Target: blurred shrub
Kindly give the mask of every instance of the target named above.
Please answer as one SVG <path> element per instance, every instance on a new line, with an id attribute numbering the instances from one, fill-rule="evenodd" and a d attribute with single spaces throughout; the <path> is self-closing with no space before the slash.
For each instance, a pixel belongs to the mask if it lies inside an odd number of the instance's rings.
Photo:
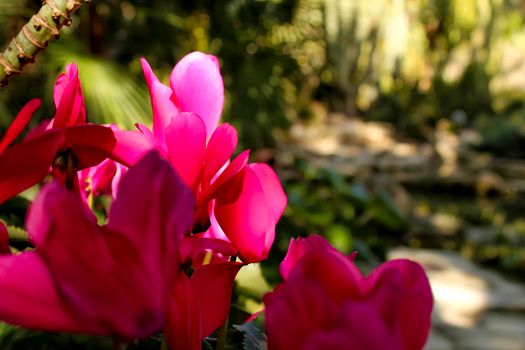
<path id="1" fill-rule="evenodd" d="M 408 226 L 407 217 L 400 211 L 390 195 L 383 191 L 374 191 L 359 180 L 345 177 L 329 169 L 318 169 L 298 159 L 294 167 L 294 176 L 284 180 L 284 186 L 289 200 L 287 208 L 277 230 L 276 240 L 269 259 L 263 263 L 265 275 L 271 283 L 279 278 L 276 267 L 285 255 L 291 237 L 320 234 L 328 238 L 336 248 L 347 254 L 358 251 L 358 259 L 373 265 L 385 259 L 386 248 L 403 243 Z"/>
<path id="2" fill-rule="evenodd" d="M 78 64 L 86 98 L 90 121 L 115 122 L 130 129 L 135 122 L 149 122 L 151 117 L 148 97 L 140 68 L 139 57 L 146 57 L 161 80 L 167 83 L 172 66 L 184 55 L 193 50 L 200 50 L 217 55 L 220 59 L 228 95 L 224 118 L 240 128 L 241 144 L 252 147 L 273 146 L 272 130 L 286 127 L 291 119 L 301 113 L 297 96 L 304 96 L 302 100 L 307 105 L 314 88 L 301 92 L 304 81 L 317 76 L 312 70 L 309 77 L 303 75 L 301 68 L 308 69 L 310 63 L 300 61 L 309 55 L 292 53 L 293 47 L 301 47 L 308 39 L 310 31 L 318 31 L 317 37 L 322 37 L 321 13 L 316 11 L 317 21 L 311 22 L 309 17 L 295 20 L 298 1 L 254 1 L 224 0 L 220 1 L 202 0 L 192 2 L 159 0 L 148 1 L 142 0 L 121 1 L 113 0 L 95 0 L 89 5 L 83 6 L 74 19 L 72 27 L 64 30 L 59 41 L 50 46 L 22 76 L 13 80 L 0 98 L 1 127 L 5 128 L 24 103 L 31 97 L 44 97 L 44 105 L 39 117 L 50 117 L 53 111 L 51 93 L 55 78 L 67 63 L 74 61 Z M 6 30 L 0 37 L 6 42 L 38 8 L 39 1 L 8 1 L 0 5 L 0 25 Z"/>
<path id="3" fill-rule="evenodd" d="M 455 111 L 466 115 L 466 123 L 473 124 L 480 115 L 500 115 L 504 117 L 516 110 L 516 105 L 524 107 L 525 87 L 522 77 L 525 72 L 525 32 L 522 1 L 513 0 L 490 1 L 484 0 L 373 0 L 362 2 L 324 0 L 327 47 L 330 74 L 326 74 L 322 84 L 332 87 L 323 98 L 332 103 L 332 107 L 351 114 L 360 113 L 370 118 L 393 122 L 401 129 L 415 136 L 427 136 L 428 128 L 441 118 L 450 118 Z"/>

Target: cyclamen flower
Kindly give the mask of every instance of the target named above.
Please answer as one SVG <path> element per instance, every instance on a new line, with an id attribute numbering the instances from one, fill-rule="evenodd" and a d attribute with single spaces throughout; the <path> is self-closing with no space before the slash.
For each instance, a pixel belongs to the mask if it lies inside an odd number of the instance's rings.
<path id="1" fill-rule="evenodd" d="M 109 157 L 126 164 L 124 160 L 118 155 L 125 151 L 119 149 L 112 130 L 105 126 L 86 123 L 86 116 L 83 96 L 76 65 L 71 64 L 66 67 L 66 73 L 59 76 L 54 91 L 54 97 L 56 112 L 53 119 L 45 121 L 38 127 L 30 131 L 25 139 L 21 142 L 10 147 L 10 145 L 28 124 L 33 114 L 40 105 L 40 101 L 36 99 L 30 101 L 19 113 L 0 142 L 0 203 L 41 181 L 49 172 L 58 152 L 68 150 L 72 153 L 76 163 L 76 170 L 87 168 L 97 164 Z"/>
<path id="2" fill-rule="evenodd" d="M 121 340 L 127 340 L 148 336 L 164 327 L 171 293 L 179 272 L 177 251 L 184 232 L 189 227 L 194 200 L 191 192 L 183 183 L 168 163 L 152 151 L 124 176 L 119 186 L 119 195 L 111 207 L 108 224 L 101 227 L 97 225 L 95 216 L 88 211 L 78 195 L 67 190 L 56 182 L 46 185 L 32 204 L 26 224 L 31 240 L 37 248 L 15 255 L 1 255 L 0 261 L 0 319 L 7 322 L 29 328 L 51 331 L 65 331 L 114 336 Z"/>
<path id="3" fill-rule="evenodd" d="M 233 284 L 236 274 L 244 264 L 228 261 L 231 256 L 239 256 L 244 263 L 260 261 L 266 257 L 274 239 L 275 226 L 286 205 L 286 197 L 277 177 L 272 169 L 262 164 L 247 164 L 249 153 L 245 151 L 230 161 L 238 141 L 236 131 L 229 123 L 218 126 L 224 102 L 224 89 L 217 58 L 196 51 L 184 57 L 174 68 L 170 78 L 170 87 L 163 85 L 157 78 L 146 61 L 142 60 L 143 71 L 150 91 L 153 114 L 153 131 L 142 125 L 137 125 L 139 131 L 125 132 L 116 132 L 119 150 L 125 150 L 125 161 L 132 163 L 148 150 L 153 148 L 158 150 L 167 158 L 196 196 L 196 205 L 193 215 L 192 235 L 185 237 L 181 252 L 182 263 L 195 269 L 191 277 L 181 273 L 179 282 L 173 292 L 168 322 L 164 332 L 172 348 L 199 349 L 202 338 L 209 335 L 227 320 Z"/>
<path id="4" fill-rule="evenodd" d="M 274 239 L 276 224 L 283 212 L 286 205 L 286 197 L 276 175 L 271 168 L 263 164 L 247 164 L 249 154 L 246 150 L 230 162 L 231 157 L 237 144 L 237 132 L 230 124 L 223 124 L 218 126 L 224 102 L 224 89 L 217 58 L 197 51 L 184 57 L 174 68 L 170 78 L 170 87 L 163 85 L 154 74 L 146 61 L 142 60 L 143 69 L 150 92 L 153 114 L 153 131 L 142 125 L 138 125 L 140 132 L 116 132 L 120 149 L 127 149 L 126 160 L 131 163 L 147 150 L 153 148 L 158 149 L 166 156 L 188 186 L 194 190 L 197 200 L 194 217 L 196 229 L 207 224 L 211 216 L 215 217 L 218 229 L 204 233 L 204 236 L 226 240 L 231 243 L 236 250 L 236 254 L 245 262 L 257 262 L 266 258 Z M 213 235 L 220 230 L 224 235 Z M 137 142 L 142 133 L 142 142 Z"/>
<path id="5" fill-rule="evenodd" d="M 400 350 L 419 350 L 423 348 L 429 333 L 432 307 L 432 294 L 428 280 L 421 266 L 409 260 L 393 260 L 382 264 L 367 277 L 364 277 L 351 260 L 336 250 L 321 236 L 312 236 L 305 239 L 292 240 L 286 257 L 281 266 L 281 273 L 285 281 L 272 292 L 264 296 L 266 319 L 266 327 L 269 349 L 342 349 L 371 350 L 389 349 Z"/>

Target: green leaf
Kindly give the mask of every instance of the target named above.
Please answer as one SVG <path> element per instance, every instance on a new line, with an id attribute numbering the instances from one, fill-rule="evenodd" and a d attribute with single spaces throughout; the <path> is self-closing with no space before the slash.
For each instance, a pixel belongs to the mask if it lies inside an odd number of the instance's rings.
<path id="1" fill-rule="evenodd" d="M 232 325 L 235 329 L 244 333 L 243 346 L 244 350 L 268 350 L 267 338 L 265 334 L 262 330 L 264 323 L 264 315 L 260 314 L 256 319 L 248 323 L 245 323 L 241 325 Z"/>
<path id="2" fill-rule="evenodd" d="M 9 236 L 10 240 L 21 241 L 29 241 L 29 237 L 27 232 L 22 228 L 17 227 L 15 226 L 9 225 L 4 222 L 8 231 Z"/>

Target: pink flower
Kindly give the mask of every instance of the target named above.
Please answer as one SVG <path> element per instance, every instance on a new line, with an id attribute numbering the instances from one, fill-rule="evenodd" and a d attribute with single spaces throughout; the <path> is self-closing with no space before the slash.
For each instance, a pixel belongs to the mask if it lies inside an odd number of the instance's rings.
<path id="1" fill-rule="evenodd" d="M 39 100 L 31 100 L 20 112 L 11 125 L 0 143 L 0 203 L 41 181 L 49 173 L 58 152 L 69 151 L 74 155 L 76 170 L 87 168 L 97 164 L 109 157 L 121 162 L 126 161 L 118 155 L 126 152 L 118 148 L 113 132 L 109 127 L 93 124 L 86 124 L 86 116 L 83 97 L 76 65 L 71 64 L 66 67 L 66 73 L 59 76 L 54 92 L 56 112 L 52 120 L 43 122 L 40 126 L 30 131 L 24 140 L 16 145 L 10 146 L 11 144 L 26 126 L 34 113 L 40 105 Z"/>
<path id="2" fill-rule="evenodd" d="M 0 320 L 25 327 L 51 331 L 62 331 L 109 335 L 125 340 L 148 336 L 164 326 L 171 293 L 178 270 L 178 247 L 185 230 L 189 227 L 194 200 L 192 195 L 169 164 L 152 151 L 124 176 L 119 187 L 119 195 L 111 207 L 108 225 L 99 227 L 92 213 L 88 211 L 78 196 L 55 182 L 45 186 L 32 204 L 27 221 L 27 228 L 36 249 L 16 255 L 0 256 Z"/>
<path id="3" fill-rule="evenodd" d="M 177 348 L 198 348 L 203 337 L 208 336 L 227 319 L 234 279 L 242 264 L 229 261 L 231 256 L 239 256 L 244 263 L 265 259 L 274 239 L 275 226 L 286 205 L 286 198 L 276 174 L 264 164 L 248 164 L 249 153 L 245 151 L 231 160 L 237 141 L 237 131 L 229 124 L 218 125 L 224 102 L 224 89 L 217 58 L 197 51 L 186 56 L 174 67 L 170 80 L 170 87 L 163 85 L 157 78 L 146 61 L 142 60 L 143 71 L 150 91 L 153 114 L 153 126 L 151 131 L 143 125 L 137 125 L 138 131 L 116 132 L 118 146 L 127 161 L 132 163 L 148 150 L 153 148 L 158 150 L 167 158 L 186 184 L 193 190 L 197 200 L 193 215 L 192 235 L 185 237 L 180 253 L 184 266 L 190 266 L 195 270 L 190 277 L 181 272 L 180 281 L 173 293 L 168 323 L 165 332 L 170 343 Z"/>
<path id="4" fill-rule="evenodd" d="M 360 349 L 389 349 L 412 350 L 422 349 L 427 339 L 430 327 L 430 319 L 433 301 L 429 282 L 421 266 L 409 260 L 392 260 L 381 265 L 367 277 L 363 276 L 351 260 L 331 247 L 327 241 L 318 235 L 291 241 L 288 254 L 280 268 L 285 282 L 263 298 L 266 308 L 266 330 L 270 349 Z"/>
<path id="5" fill-rule="evenodd" d="M 224 102 L 224 89 L 217 58 L 197 51 L 184 57 L 174 68 L 170 78 L 170 87 L 163 85 L 154 74 L 146 61 L 142 60 L 143 69 L 150 92 L 153 114 L 153 131 L 148 130 L 145 126 L 137 125 L 144 138 L 138 147 L 136 140 L 140 135 L 138 131 L 117 133 L 119 149 L 126 150 L 126 160 L 131 163 L 147 150 L 153 148 L 160 150 L 169 160 L 184 181 L 195 193 L 197 200 L 194 216 L 194 233 L 199 233 L 199 227 L 205 227 L 213 216 L 217 228 L 212 232 L 206 232 L 204 236 L 227 240 L 237 250 L 236 254 L 245 262 L 256 262 L 266 258 L 274 239 L 275 226 L 286 206 L 286 197 L 277 177 L 271 168 L 262 164 L 247 164 L 249 155 L 246 151 L 230 161 L 232 155 L 237 144 L 237 132 L 230 124 L 223 124 L 218 126 Z M 222 236 L 214 236 L 213 232 L 223 232 Z"/>

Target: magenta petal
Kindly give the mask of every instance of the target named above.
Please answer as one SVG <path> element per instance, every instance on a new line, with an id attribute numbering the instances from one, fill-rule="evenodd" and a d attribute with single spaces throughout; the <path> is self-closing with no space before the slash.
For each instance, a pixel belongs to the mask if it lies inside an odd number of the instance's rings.
<path id="1" fill-rule="evenodd" d="M 231 302 L 233 284 L 236 276 L 243 264 L 231 262 L 225 262 L 216 264 L 203 265 L 196 269 L 191 277 L 190 282 L 199 302 L 200 310 L 200 332 L 202 338 L 208 336 L 225 322 L 228 316 Z"/>
<path id="2" fill-rule="evenodd" d="M 305 344 L 308 340 L 308 336 L 312 334 L 319 329 L 324 329 L 329 327 L 336 307 L 326 296 L 322 288 L 313 281 L 304 279 L 299 279 L 293 284 L 285 284 L 278 286 L 273 292 L 265 294 L 263 298 L 265 306 L 265 328 L 268 339 L 268 343 L 269 349 L 283 350 L 290 349 L 302 349 Z"/>
<path id="3" fill-rule="evenodd" d="M 119 195 L 111 207 L 108 226 L 100 229 L 77 195 L 66 190 L 56 183 L 49 185 L 36 201 L 46 210 L 47 215 L 44 220 L 32 211 L 28 222 L 43 221 L 41 226 L 35 225 L 38 229 L 48 229 L 36 235 L 41 242 L 36 250 L 44 257 L 68 309 L 89 325 L 94 325 L 99 328 L 98 334 L 115 334 L 125 339 L 148 336 L 163 326 L 173 281 L 178 269 L 177 249 L 180 238 L 189 225 L 193 206 L 192 194 L 181 182 L 168 162 L 160 158 L 155 151 L 146 156 L 124 176 L 119 187 Z"/>
<path id="4" fill-rule="evenodd" d="M 334 303 L 339 304 L 349 298 L 359 299 L 365 296 L 366 290 L 365 279 L 355 264 L 340 252 L 333 250 L 326 250 L 322 251 L 311 251 L 302 258 L 291 271 L 287 280 L 306 277 L 315 280 L 325 290 L 327 294 Z"/>
<path id="5" fill-rule="evenodd" d="M 40 107 L 41 103 L 39 99 L 32 99 L 22 108 L 14 120 L 10 125 L 0 142 L 0 156 L 27 125 L 31 119 L 34 112 Z"/>
<path id="6" fill-rule="evenodd" d="M 249 156 L 249 150 L 245 150 L 234 159 L 217 177 L 212 183 L 211 188 L 205 196 L 213 197 L 216 195 L 221 197 L 220 193 L 214 193 L 221 191 L 221 187 L 227 183 L 239 173 L 247 164 Z"/>
<path id="7" fill-rule="evenodd" d="M 9 239 L 9 234 L 7 228 L 4 223 L 0 220 L 0 255 L 10 254 Z"/>
<path id="8" fill-rule="evenodd" d="M 209 217 L 210 223 L 210 227 L 203 234 L 203 236 L 207 237 L 220 239 L 229 242 L 229 240 L 220 226 L 217 220 L 215 213 L 215 201 L 211 201 L 208 208 Z"/>
<path id="9" fill-rule="evenodd" d="M 144 302 L 156 305 L 153 309 L 157 311 L 169 298 L 170 287 L 178 267 L 178 245 L 183 235 L 190 227 L 194 201 L 192 192 L 184 185 L 171 166 L 166 160 L 160 158 L 157 152 L 151 151 L 134 167 L 130 169 L 120 182 L 117 197 L 111 208 L 107 227 L 110 231 L 117 232 L 141 252 L 141 259 L 137 261 L 135 281 L 140 281 L 151 295 L 147 296 Z M 116 241 L 113 250 L 116 254 L 121 250 Z M 126 274 L 133 274 L 132 266 L 128 266 Z"/>
<path id="10" fill-rule="evenodd" d="M 400 332 L 406 350 L 412 350 L 421 349 L 426 341 L 430 330 L 433 301 L 432 293 L 428 279 L 422 267 L 418 264 L 412 261 L 401 259 L 386 262 L 373 271 L 367 280 L 369 291 L 372 295 L 372 299 L 382 313 L 385 320 L 390 323 L 390 326 Z"/>
<path id="11" fill-rule="evenodd" d="M 170 123 L 171 119 L 179 114 L 179 110 L 171 100 L 172 90 L 160 82 L 153 72 L 149 64 L 145 59 L 141 59 L 142 68 L 149 89 L 153 115 L 153 132 L 160 145 L 164 146 L 166 141 L 165 136 L 166 129 Z"/>
<path id="12" fill-rule="evenodd" d="M 164 334 L 171 349 L 196 350 L 201 350 L 200 315 L 200 310 L 197 296 L 193 291 L 189 278 L 183 272 L 175 283 L 175 287 L 172 293 L 171 300 L 168 311 L 167 323 L 164 329 Z"/>
<path id="13" fill-rule="evenodd" d="M 54 119 L 53 127 L 58 128 L 69 126 L 85 124 L 86 120 L 86 116 L 83 93 L 78 74 L 78 69 L 75 63 L 66 66 L 66 73 L 59 76 L 56 83 L 54 93 L 54 97 L 56 108 L 57 108 Z"/>
<path id="14" fill-rule="evenodd" d="M 266 164 L 260 163 L 254 163 L 249 165 L 249 166 L 257 176 L 262 186 L 264 192 L 266 196 L 266 200 L 270 209 L 274 225 L 279 220 L 283 213 L 287 203 L 287 198 L 277 175 L 271 167 Z"/>
<path id="15" fill-rule="evenodd" d="M 337 252 L 324 237 L 317 235 L 313 235 L 306 238 L 291 239 L 286 255 L 282 262 L 281 262 L 279 270 L 282 277 L 285 281 L 287 279 L 291 271 L 300 259 L 309 254 L 322 251 L 332 251 L 337 254 Z"/>
<path id="16" fill-rule="evenodd" d="M 62 130 L 54 130 L 34 138 L 17 144 L 7 149 L 0 157 L 0 204 L 6 200 L 41 181 L 48 173 L 52 162 L 60 145 L 65 141 Z"/>
<path id="17" fill-rule="evenodd" d="M 90 191 L 95 195 L 102 194 L 112 194 L 111 187 L 113 179 L 116 174 L 117 170 L 117 164 L 113 160 L 107 159 L 95 167 L 89 168 L 89 173 L 87 176 L 91 178 L 91 187 Z"/>
<path id="18" fill-rule="evenodd" d="M 106 126 L 94 124 L 84 124 L 65 128 L 64 131 L 67 146 L 72 147 L 74 153 L 78 160 L 78 168 L 79 170 L 93 166 L 98 164 L 107 158 L 113 157 L 115 146 L 116 148 L 117 141 L 111 128 Z"/>
<path id="19" fill-rule="evenodd" d="M 219 126 L 213 133 L 207 145 L 203 178 L 206 183 L 210 183 L 213 177 L 230 158 L 237 145 L 238 139 L 237 132 L 235 128 L 229 124 L 226 123 Z"/>
<path id="20" fill-rule="evenodd" d="M 220 239 L 207 237 L 201 234 L 189 236 L 184 237 L 181 242 L 179 250 L 182 264 L 194 262 L 200 263 L 199 258 L 208 251 L 220 254 L 227 257 L 235 255 L 236 251 L 229 242 Z"/>
<path id="21" fill-rule="evenodd" d="M 224 101 L 224 87 L 217 60 L 215 57 L 199 52 L 194 52 L 185 56 L 177 63 L 172 72 L 170 78 L 170 82 L 173 93 L 174 102 L 179 107 L 182 112 L 192 112 L 198 114 L 203 120 L 206 126 L 206 134 L 210 137 L 218 124 L 222 112 Z"/>
<path id="22" fill-rule="evenodd" d="M 114 293 L 107 293 L 105 287 L 115 291 L 116 285 L 124 281 L 112 281 L 112 256 L 105 245 L 103 233 L 96 224 L 96 219 L 83 205 L 79 197 L 63 188 L 60 184 L 53 182 L 45 187 L 36 198 L 27 220 L 27 225 L 30 236 L 37 246 L 37 251 L 52 272 L 54 285 L 59 289 L 64 301 L 64 307 L 74 311 L 77 317 L 84 320 L 87 325 L 92 325 L 99 328 L 98 334 L 107 326 L 102 323 L 107 322 L 113 326 L 128 316 L 116 312 L 120 304 L 115 301 Z M 98 283 L 105 288 L 94 288 Z M 127 300 L 119 296 L 120 301 Z M 122 333 L 123 329 L 118 329 L 118 333 Z M 115 328 L 107 331 L 117 331 Z M 98 318 L 101 323 L 95 322 Z M 88 292 L 90 297 L 86 298 Z"/>
<path id="23" fill-rule="evenodd" d="M 198 178 L 203 165 L 206 149 L 206 133 L 205 126 L 201 118 L 195 114 L 191 113 L 182 113 L 172 120 L 166 131 L 166 141 L 169 158 L 172 164 L 186 185 L 192 189 Z"/>
<path id="24" fill-rule="evenodd" d="M 26 252 L 18 255 L 0 256 L 0 302 L 0 319 L 9 323 L 24 327 L 50 331 L 62 331 L 77 332 L 86 331 L 95 332 L 88 324 L 84 324 L 82 319 L 77 314 L 69 314 L 64 308 L 61 301 L 61 297 L 57 291 L 50 273 L 41 257 L 35 252 Z"/>
<path id="25" fill-rule="evenodd" d="M 242 171 L 221 190 L 221 196 L 216 199 L 215 210 L 215 214 L 219 224 L 234 246 L 239 252 L 241 259 L 245 262 L 258 262 L 265 258 L 268 254 L 269 248 L 266 244 L 267 240 L 266 236 L 271 228 L 271 212 L 266 201 L 266 197 L 258 177 L 254 171 L 249 167 L 245 167 Z"/>
<path id="26" fill-rule="evenodd" d="M 145 136 L 139 131 L 129 131 L 115 130 L 114 135 L 117 141 L 112 153 L 112 159 L 129 167 L 138 162 L 152 147 Z"/>
<path id="27" fill-rule="evenodd" d="M 134 167 L 130 169 L 120 182 L 118 190 L 119 194 L 111 208 L 108 228 L 125 234 L 127 238 L 143 249 L 154 251 L 155 244 L 165 246 L 162 250 L 168 253 L 176 249 L 179 240 L 190 226 L 194 200 L 192 193 L 182 182 L 168 162 L 160 158 L 157 152 L 151 151 Z M 146 240 L 147 235 L 159 235 L 165 242 Z M 150 259 L 159 259 L 151 255 Z"/>
<path id="28" fill-rule="evenodd" d="M 142 133 L 152 148 L 157 148 L 157 146 L 162 149 L 162 151 L 166 152 L 165 145 L 158 145 L 157 141 L 154 135 L 147 126 L 144 125 L 139 123 L 134 124 L 138 130 Z"/>
<path id="29" fill-rule="evenodd" d="M 52 125 L 54 121 L 53 119 L 44 119 L 36 126 L 28 131 L 24 139 L 25 140 L 29 140 L 41 135 L 48 131 L 52 129 Z"/>

